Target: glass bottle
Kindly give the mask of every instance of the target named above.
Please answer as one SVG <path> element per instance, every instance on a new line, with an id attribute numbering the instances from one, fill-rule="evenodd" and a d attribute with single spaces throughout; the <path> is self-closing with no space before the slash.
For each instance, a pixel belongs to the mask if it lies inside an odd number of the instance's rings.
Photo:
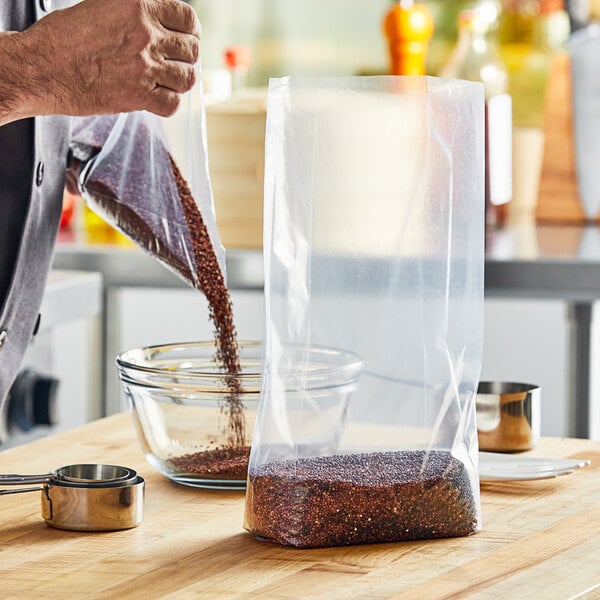
<path id="1" fill-rule="evenodd" d="M 508 75 L 497 48 L 494 27 L 486 14 L 479 10 L 468 10 L 459 12 L 458 23 L 458 40 L 446 66 L 442 69 L 441 76 L 483 82 L 485 91 L 485 128 L 486 170 L 485 177 L 486 229 L 490 230 L 502 223 L 505 206 L 512 198 L 512 102 L 508 90 Z"/>
<path id="2" fill-rule="evenodd" d="M 224 62 L 230 74 L 231 80 L 231 90 L 234 95 L 245 90 L 248 86 L 248 74 L 251 62 L 251 51 L 249 47 L 244 45 L 234 45 L 226 48 L 224 52 Z"/>
<path id="3" fill-rule="evenodd" d="M 568 16 L 564 10 L 564 0 L 503 0 L 498 36 L 500 53 L 508 72 L 509 80 L 509 92 L 513 101 L 513 178 L 514 192 L 509 211 L 511 219 L 534 218 L 544 151 L 544 113 L 546 90 L 553 53 L 564 44 L 569 34 Z"/>
<path id="4" fill-rule="evenodd" d="M 430 42 L 427 60 L 427 73 L 431 75 L 439 75 L 454 47 L 457 41 L 457 20 L 460 12 L 466 10 L 480 10 L 493 27 L 496 23 L 501 10 L 500 0 L 425 0 L 433 17 L 435 26 L 433 36 Z"/>
<path id="5" fill-rule="evenodd" d="M 563 0 L 504 0 L 498 35 L 500 54 L 509 74 L 509 88 L 513 101 L 514 125 L 521 127 L 542 127 L 544 99 L 550 61 L 552 53 L 559 46 L 563 45 L 569 33 L 567 16 L 563 9 Z"/>

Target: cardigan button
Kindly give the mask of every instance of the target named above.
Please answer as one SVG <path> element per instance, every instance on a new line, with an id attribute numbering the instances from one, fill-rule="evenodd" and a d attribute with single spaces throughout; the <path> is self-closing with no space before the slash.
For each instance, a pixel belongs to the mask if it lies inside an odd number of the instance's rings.
<path id="1" fill-rule="evenodd" d="M 39 162 L 36 169 L 36 179 L 35 177 L 36 186 L 39 187 L 41 186 L 43 181 L 44 175 L 44 164 L 43 162 Z"/>
<path id="2" fill-rule="evenodd" d="M 40 325 L 41 321 L 41 313 L 38 313 L 36 321 L 34 327 L 32 336 L 36 336 L 39 330 Z"/>

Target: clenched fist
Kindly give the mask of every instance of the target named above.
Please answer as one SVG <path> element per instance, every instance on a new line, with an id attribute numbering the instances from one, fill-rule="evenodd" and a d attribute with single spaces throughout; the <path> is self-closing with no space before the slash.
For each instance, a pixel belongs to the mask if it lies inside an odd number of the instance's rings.
<path id="1" fill-rule="evenodd" d="M 192 8 L 181 0 L 85 0 L 72 8 L 54 11 L 23 33 L 0 34 L 0 125 L 7 106 L 13 114 L 3 122 L 29 116 L 49 114 L 88 115 L 147 110 L 163 116 L 171 115 L 178 107 L 180 95 L 191 88 L 195 79 L 194 64 L 199 58 L 200 24 Z M 9 79 L 14 81 L 8 88 L 2 83 Z M 11 59 L 7 64 L 6 49 Z"/>

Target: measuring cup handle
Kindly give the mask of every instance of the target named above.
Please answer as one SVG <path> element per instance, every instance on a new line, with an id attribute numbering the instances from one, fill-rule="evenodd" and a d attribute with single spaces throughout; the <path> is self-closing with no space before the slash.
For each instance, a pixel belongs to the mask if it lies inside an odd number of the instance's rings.
<path id="1" fill-rule="evenodd" d="M 55 477 L 51 474 L 28 475 L 10 474 L 0 474 L 0 486 L 9 485 L 15 485 L 45 483 L 50 481 Z"/>
<path id="2" fill-rule="evenodd" d="M 44 489 L 40 487 L 31 487 L 29 488 L 20 488 L 16 489 L 0 490 L 0 495 L 4 495 L 22 493 L 30 492 L 35 491 L 40 491 Z"/>

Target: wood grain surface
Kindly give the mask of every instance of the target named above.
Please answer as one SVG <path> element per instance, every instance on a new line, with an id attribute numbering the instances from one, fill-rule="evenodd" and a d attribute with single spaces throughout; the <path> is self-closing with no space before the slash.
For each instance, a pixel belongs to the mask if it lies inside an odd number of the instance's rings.
<path id="1" fill-rule="evenodd" d="M 49 529 L 40 518 L 40 492 L 0 497 L 0 598 L 190 598 L 221 599 L 264 598 L 275 599 L 322 598 L 363 600 L 397 598 L 441 599 L 446 598 L 600 598 L 600 443 L 568 439 L 544 439 L 531 454 L 559 457 L 588 457 L 593 463 L 579 472 L 552 480 L 482 485 L 483 532 L 467 538 L 308 550 L 288 549 L 253 539 L 242 527 L 244 494 L 240 492 L 219 492 L 190 489 L 172 484 L 144 461 L 129 414 L 119 414 L 77 429 L 0 453 L 0 473 L 36 473 L 76 462 L 102 462 L 132 467 L 147 479 L 145 517 L 139 528 L 112 533 L 80 533 Z"/>

